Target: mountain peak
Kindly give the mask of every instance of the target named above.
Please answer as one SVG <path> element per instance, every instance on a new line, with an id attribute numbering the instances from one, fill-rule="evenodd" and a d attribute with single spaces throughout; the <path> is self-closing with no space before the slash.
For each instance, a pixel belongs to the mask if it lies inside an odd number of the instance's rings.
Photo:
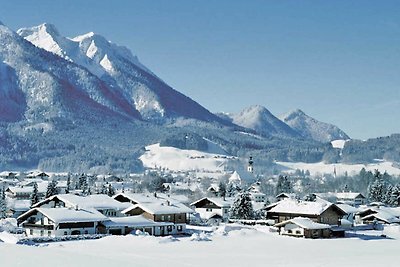
<path id="1" fill-rule="evenodd" d="M 44 23 L 40 25 L 39 24 L 38 28 L 43 31 L 44 31 L 53 36 L 59 36 L 60 34 L 56 27 L 54 27 L 56 26 L 50 23 Z"/>
<path id="2" fill-rule="evenodd" d="M 348 135 L 343 131 L 334 125 L 319 121 L 308 115 L 301 110 L 297 109 L 280 116 L 280 119 L 292 128 L 301 134 L 304 138 L 311 139 L 321 142 L 329 142 L 333 140 L 342 139 L 349 139 Z"/>
<path id="3" fill-rule="evenodd" d="M 273 115 L 268 109 L 263 106 L 259 105 L 253 105 L 242 110 L 239 114 L 235 114 L 231 116 L 233 123 L 234 123 L 240 126 L 254 130 L 258 133 L 264 135 L 276 135 L 289 137 L 293 137 L 298 134 L 290 128 L 290 127 L 280 120 Z"/>

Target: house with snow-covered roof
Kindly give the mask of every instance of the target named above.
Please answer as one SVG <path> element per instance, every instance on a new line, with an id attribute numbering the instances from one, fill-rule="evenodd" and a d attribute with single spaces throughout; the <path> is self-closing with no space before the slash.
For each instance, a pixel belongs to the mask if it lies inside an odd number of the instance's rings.
<path id="1" fill-rule="evenodd" d="M 162 225 L 158 230 L 160 235 L 176 234 L 180 234 L 185 233 L 186 229 L 186 224 L 188 220 L 188 214 L 193 213 L 193 210 L 181 203 L 173 200 L 160 200 L 152 202 L 144 202 L 136 204 L 122 211 L 122 213 L 128 216 L 136 216 L 140 215 L 154 222 L 171 223 L 165 226 Z"/>
<path id="2" fill-rule="evenodd" d="M 309 218 L 299 217 L 294 218 L 276 224 L 273 226 L 278 227 L 279 234 L 297 237 L 314 238 L 329 238 L 331 235 L 331 226 L 327 224 L 323 224 L 315 222 Z"/>
<path id="3" fill-rule="evenodd" d="M 353 206 L 357 206 L 366 204 L 366 198 L 363 194 L 355 192 L 328 192 L 326 193 L 315 193 L 313 194 L 314 196 L 325 200 L 336 204 L 347 204 Z"/>
<path id="4" fill-rule="evenodd" d="M 55 195 L 41 201 L 35 204 L 33 208 L 41 207 L 46 208 L 64 208 L 62 207 L 71 208 L 85 208 L 94 209 L 98 211 L 104 215 L 110 217 L 117 217 L 124 216 L 121 212 L 131 205 L 130 203 L 122 203 L 112 198 L 107 195 L 101 194 L 85 196 L 81 196 L 70 194 L 58 194 L 60 195 Z"/>
<path id="5" fill-rule="evenodd" d="M 169 234 L 176 234 L 179 232 L 177 227 L 174 223 L 170 222 L 156 222 L 145 217 L 141 215 L 136 216 L 118 217 L 109 218 L 109 220 L 102 222 L 100 227 L 104 228 L 104 232 L 108 234 L 117 235 L 125 235 L 131 233 L 135 233 L 138 231 L 145 233 L 156 236 L 163 236 Z M 169 228 L 172 231 L 168 231 Z"/>
<path id="6" fill-rule="evenodd" d="M 267 219 L 271 219 L 275 220 L 275 223 L 280 223 L 297 217 L 301 217 L 308 218 L 315 222 L 319 223 L 323 223 L 331 225 L 339 225 L 341 218 L 347 214 L 336 205 L 332 203 L 325 201 L 315 201 L 315 202 L 295 200 L 290 199 L 286 199 L 270 205 L 265 208 L 267 212 Z"/>
<path id="7" fill-rule="evenodd" d="M 205 197 L 192 203 L 190 205 L 195 207 L 195 211 L 199 214 L 201 219 L 206 220 L 214 219 L 227 220 L 229 217 L 229 210 L 233 202 L 234 201 L 230 199 L 216 198 Z"/>
<path id="8" fill-rule="evenodd" d="M 108 220 L 108 218 L 93 208 L 87 208 L 83 209 L 79 208 L 64 208 L 34 208 L 28 211 L 17 218 L 18 225 L 22 225 L 24 228 L 27 236 L 32 236 L 45 237 L 43 236 L 53 237 L 67 235 L 91 235 L 99 233 L 99 222 Z"/>
<path id="9" fill-rule="evenodd" d="M 10 186 L 6 189 L 6 193 L 7 197 L 14 199 L 21 200 L 28 200 L 33 192 L 33 186 Z M 43 198 L 46 194 L 48 182 L 42 182 L 41 183 L 37 183 L 38 187 L 38 196 L 39 198 Z"/>
<path id="10" fill-rule="evenodd" d="M 369 206 L 369 207 L 360 208 L 359 211 L 360 210 L 356 215 L 356 220 L 358 223 L 369 224 L 379 223 L 386 224 L 400 223 L 400 208 L 398 207 L 373 206 Z"/>

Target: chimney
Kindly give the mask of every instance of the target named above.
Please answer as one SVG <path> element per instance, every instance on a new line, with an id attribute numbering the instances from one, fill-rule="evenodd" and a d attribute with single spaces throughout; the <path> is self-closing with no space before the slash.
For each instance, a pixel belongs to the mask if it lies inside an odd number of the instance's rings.
<path id="1" fill-rule="evenodd" d="M 157 194 L 158 193 L 154 192 L 154 197 L 157 198 Z"/>
<path id="2" fill-rule="evenodd" d="M 168 207 L 169 205 L 170 207 L 170 203 L 171 204 L 169 200 L 166 201 Z"/>
<path id="3" fill-rule="evenodd" d="M 76 212 L 77 211 L 79 210 L 79 206 L 77 204 L 75 207 Z"/>

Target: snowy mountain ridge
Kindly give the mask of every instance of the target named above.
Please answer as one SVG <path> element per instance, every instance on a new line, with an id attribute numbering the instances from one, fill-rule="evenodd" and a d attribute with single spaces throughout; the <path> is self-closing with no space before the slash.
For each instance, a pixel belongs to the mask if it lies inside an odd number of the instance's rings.
<path id="1" fill-rule="evenodd" d="M 281 120 L 295 130 L 305 138 L 312 139 L 321 142 L 329 142 L 340 139 L 346 140 L 351 138 L 347 134 L 336 126 L 328 123 L 321 122 L 309 116 L 299 109 L 297 109 L 281 116 L 280 117 Z"/>
<path id="2" fill-rule="evenodd" d="M 286 137 L 299 137 L 299 134 L 283 122 L 276 117 L 266 108 L 260 105 L 254 105 L 243 109 L 239 114 L 222 114 L 220 115 L 231 119 L 233 123 L 234 123 L 240 126 L 254 130 L 258 133 L 265 136 L 269 136 L 274 135 Z"/>
<path id="3" fill-rule="evenodd" d="M 128 102 L 132 109 L 136 109 L 144 120 L 160 123 L 164 123 L 172 119 L 179 117 L 190 118 L 221 123 L 225 122 L 191 99 L 170 87 L 147 68 L 134 56 L 128 48 L 121 46 L 112 43 L 102 36 L 92 32 L 72 38 L 68 38 L 61 36 L 53 24 L 44 24 L 29 28 L 23 28 L 17 31 L 19 35 L 36 46 L 55 54 L 65 59 L 85 68 L 100 79 L 117 93 L 123 96 L 124 100 Z"/>

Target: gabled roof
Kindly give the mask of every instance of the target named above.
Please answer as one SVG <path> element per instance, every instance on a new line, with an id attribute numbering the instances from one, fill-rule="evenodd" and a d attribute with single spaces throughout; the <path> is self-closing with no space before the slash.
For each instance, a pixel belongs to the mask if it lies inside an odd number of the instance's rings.
<path id="1" fill-rule="evenodd" d="M 205 200 L 207 200 L 211 202 L 217 206 L 221 208 L 227 208 L 231 207 L 232 203 L 232 201 L 226 199 L 218 198 L 205 197 L 201 199 L 194 202 L 189 205 L 192 206 L 196 206 L 201 202 Z"/>
<path id="2" fill-rule="evenodd" d="M 136 204 L 122 211 L 125 214 L 132 210 L 138 208 L 148 213 L 156 215 L 171 214 L 175 214 L 190 213 L 194 212 L 193 210 L 183 204 L 179 202 L 167 202 L 169 203 L 162 201 L 164 202 L 160 202 L 142 203 Z"/>
<path id="3" fill-rule="evenodd" d="M 300 227 L 304 229 L 314 229 L 312 230 L 321 229 L 329 229 L 332 227 L 329 225 L 325 224 L 317 223 L 308 218 L 298 217 L 285 221 L 282 222 L 274 225 L 277 227 L 282 227 L 290 223 L 295 224 Z"/>
<path id="4" fill-rule="evenodd" d="M 365 199 L 365 196 L 362 194 L 358 192 L 328 192 L 326 193 L 314 193 L 314 195 L 320 198 L 333 201 L 337 201 L 338 199 L 345 200 L 355 200 L 356 198 L 360 198 Z"/>
<path id="5" fill-rule="evenodd" d="M 74 207 L 78 206 L 80 208 L 93 208 L 98 210 L 107 209 L 113 209 L 121 211 L 132 205 L 129 203 L 122 203 L 112 198 L 107 195 L 101 194 L 85 196 L 79 196 L 71 194 L 58 194 L 60 195 L 55 195 L 37 203 L 32 207 L 39 207 L 43 205 L 48 203 L 53 200 L 59 200 L 67 204 L 67 206 Z"/>
<path id="6" fill-rule="evenodd" d="M 284 200 L 277 202 L 276 205 L 269 209 L 268 208 L 268 212 L 277 213 L 295 214 L 314 215 L 321 215 L 325 211 L 331 207 L 333 207 L 338 210 L 342 215 L 347 214 L 334 204 L 326 201 L 317 201 L 313 202 L 305 201 L 300 201 L 289 199 L 284 199 Z"/>
<path id="7" fill-rule="evenodd" d="M 108 220 L 108 218 L 96 210 L 94 209 L 78 209 L 78 210 L 70 208 L 35 208 L 30 210 L 18 217 L 18 222 L 20 223 L 24 221 L 32 215 L 38 213 L 38 212 L 42 214 L 49 219 L 55 223 L 79 222 L 92 222 Z"/>
<path id="8" fill-rule="evenodd" d="M 374 219 L 385 222 L 389 224 L 394 223 L 400 223 L 400 219 L 392 214 L 386 211 L 380 210 L 382 211 L 380 211 L 376 213 L 370 214 L 366 216 L 361 218 L 363 220 L 374 220 Z"/>

